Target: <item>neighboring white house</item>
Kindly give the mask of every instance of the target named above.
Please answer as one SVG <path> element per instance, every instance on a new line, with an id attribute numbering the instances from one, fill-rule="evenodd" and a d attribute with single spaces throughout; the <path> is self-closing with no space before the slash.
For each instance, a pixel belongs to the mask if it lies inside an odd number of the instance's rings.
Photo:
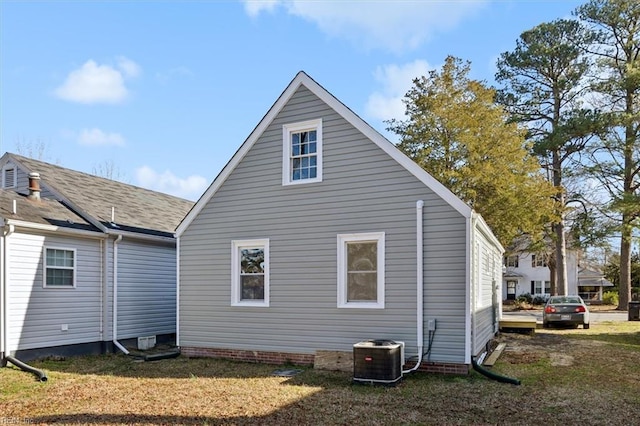
<path id="1" fill-rule="evenodd" d="M 504 256 L 503 291 L 502 296 L 504 300 L 514 300 L 519 296 L 525 294 L 546 298 L 551 294 L 550 277 L 551 273 L 546 261 L 546 255 L 525 252 Z M 578 294 L 586 301 L 601 301 L 603 293 L 607 288 L 614 285 L 605 279 L 603 274 L 594 269 L 581 265 L 579 261 L 579 252 L 574 250 L 567 250 L 567 293 L 573 295 Z"/>
<path id="2" fill-rule="evenodd" d="M 8 354 L 26 360 L 42 356 L 109 352 L 131 338 L 156 336 L 160 339 L 174 336 L 176 328 L 176 263 L 174 229 L 194 203 L 189 201 L 126 184 L 90 175 L 6 152 L 0 159 L 0 351 L 1 361 Z"/>
<path id="3" fill-rule="evenodd" d="M 502 257 L 503 249 L 481 217 L 304 72 L 298 73 L 177 229 L 179 270 L 178 342 L 184 355 L 221 357 L 268 362 L 313 363 L 318 350 L 351 353 L 355 343 L 371 339 L 386 339 L 404 342 L 406 358 L 421 359 L 420 367 L 434 372 L 467 373 L 474 356 L 482 353 L 497 331 L 501 308 Z"/>

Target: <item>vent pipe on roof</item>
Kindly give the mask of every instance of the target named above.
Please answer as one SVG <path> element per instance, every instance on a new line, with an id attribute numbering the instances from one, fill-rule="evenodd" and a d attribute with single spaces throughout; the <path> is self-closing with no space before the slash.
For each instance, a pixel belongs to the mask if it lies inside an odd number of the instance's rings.
<path id="1" fill-rule="evenodd" d="M 29 193 L 28 198 L 34 200 L 40 200 L 40 177 L 39 173 L 35 172 L 31 172 L 29 175 Z"/>

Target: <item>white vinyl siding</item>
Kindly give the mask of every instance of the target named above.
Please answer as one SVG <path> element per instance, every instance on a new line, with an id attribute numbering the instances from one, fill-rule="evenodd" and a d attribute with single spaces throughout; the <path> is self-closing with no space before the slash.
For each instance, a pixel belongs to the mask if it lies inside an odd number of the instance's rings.
<path id="1" fill-rule="evenodd" d="M 338 235 L 337 259 L 338 269 L 338 308 L 384 308 L 384 297 L 385 293 L 384 284 L 385 259 L 384 252 L 384 233 L 368 233 L 364 234 L 344 234 Z"/>
<path id="2" fill-rule="evenodd" d="M 320 182 L 322 181 L 322 120 L 318 119 L 292 124 L 287 124 L 283 125 L 283 185 L 287 185 Z"/>
<path id="3" fill-rule="evenodd" d="M 232 306 L 248 306 L 269 307 L 269 239 L 261 239 L 259 240 L 245 240 L 232 242 L 232 263 L 231 267 L 232 271 L 232 288 L 231 292 L 232 298 L 231 302 Z"/>
<path id="4" fill-rule="evenodd" d="M 54 235 L 40 235 L 15 232 L 6 239 L 6 247 L 8 251 L 7 280 L 7 298 L 10 302 L 7 307 L 7 342 L 9 351 L 66 345 L 100 341 L 102 277 L 101 258 L 101 243 L 99 239 L 79 239 Z M 53 291 L 49 288 L 43 288 L 45 244 L 48 247 L 73 247 L 76 252 L 75 262 L 77 287 L 72 291 Z"/>
<path id="5" fill-rule="evenodd" d="M 171 243 L 154 243 L 124 238 L 118 245 L 118 334 L 118 339 L 124 339 L 152 335 L 171 334 L 176 332 L 176 261 L 175 246 Z"/>
<path id="6" fill-rule="evenodd" d="M 424 271 L 425 331 L 427 318 L 436 318 L 439 329 L 429 359 L 435 362 L 465 362 L 466 310 L 466 258 L 466 219 L 442 198 L 427 187 L 305 87 L 300 87 L 183 233 L 180 241 L 180 346 L 189 347 L 268 350 L 280 352 L 313 353 L 318 349 L 351 351 L 354 344 L 365 339 L 380 338 L 406 342 L 407 354 L 416 352 L 416 200 L 424 200 Z M 351 233 L 367 233 L 374 231 L 385 232 L 385 309 L 338 309 L 336 301 L 337 253 L 336 235 Z M 241 309 L 230 306 L 231 258 L 230 241 L 253 238 L 269 233 L 270 268 L 270 309 Z M 282 125 L 319 119 L 323 119 L 323 184 L 282 186 Z"/>

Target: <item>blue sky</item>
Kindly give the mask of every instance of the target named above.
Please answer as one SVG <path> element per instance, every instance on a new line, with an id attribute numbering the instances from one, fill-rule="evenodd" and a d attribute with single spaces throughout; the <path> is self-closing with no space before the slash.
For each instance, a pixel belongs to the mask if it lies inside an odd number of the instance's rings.
<path id="1" fill-rule="evenodd" d="M 18 152 L 45 145 L 44 160 L 92 174 L 110 163 L 117 178 L 128 183 L 196 200 L 229 160 L 299 70 L 303 70 L 389 139 L 384 120 L 403 117 L 402 97 L 411 86 L 411 79 L 441 66 L 447 54 L 472 62 L 472 77 L 492 83 L 498 54 L 513 49 L 520 33 L 540 23 L 568 16 L 582 1 L 556 0 L 328 1 L 26 1 L 1 0 L 0 5 L 0 151 Z"/>

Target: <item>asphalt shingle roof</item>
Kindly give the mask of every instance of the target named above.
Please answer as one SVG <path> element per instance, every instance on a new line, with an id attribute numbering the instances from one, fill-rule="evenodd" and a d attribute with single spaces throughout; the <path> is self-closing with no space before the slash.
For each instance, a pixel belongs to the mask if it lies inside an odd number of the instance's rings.
<path id="1" fill-rule="evenodd" d="M 0 217 L 27 222 L 45 225 L 51 225 L 79 229 L 99 231 L 84 219 L 73 212 L 57 200 L 43 198 L 40 200 L 31 200 L 25 195 L 9 190 L 0 189 Z M 14 202 L 16 206 L 14 215 Z"/>
<path id="2" fill-rule="evenodd" d="M 172 233 L 183 218 L 193 206 L 193 202 L 170 195 L 73 170 L 41 161 L 13 154 L 9 154 L 11 160 L 27 169 L 27 172 L 39 172 L 41 180 L 40 184 L 43 189 L 48 187 L 97 220 L 105 224 L 111 223 L 112 207 L 115 207 L 115 224 L 123 225 L 131 229 L 150 230 Z"/>

